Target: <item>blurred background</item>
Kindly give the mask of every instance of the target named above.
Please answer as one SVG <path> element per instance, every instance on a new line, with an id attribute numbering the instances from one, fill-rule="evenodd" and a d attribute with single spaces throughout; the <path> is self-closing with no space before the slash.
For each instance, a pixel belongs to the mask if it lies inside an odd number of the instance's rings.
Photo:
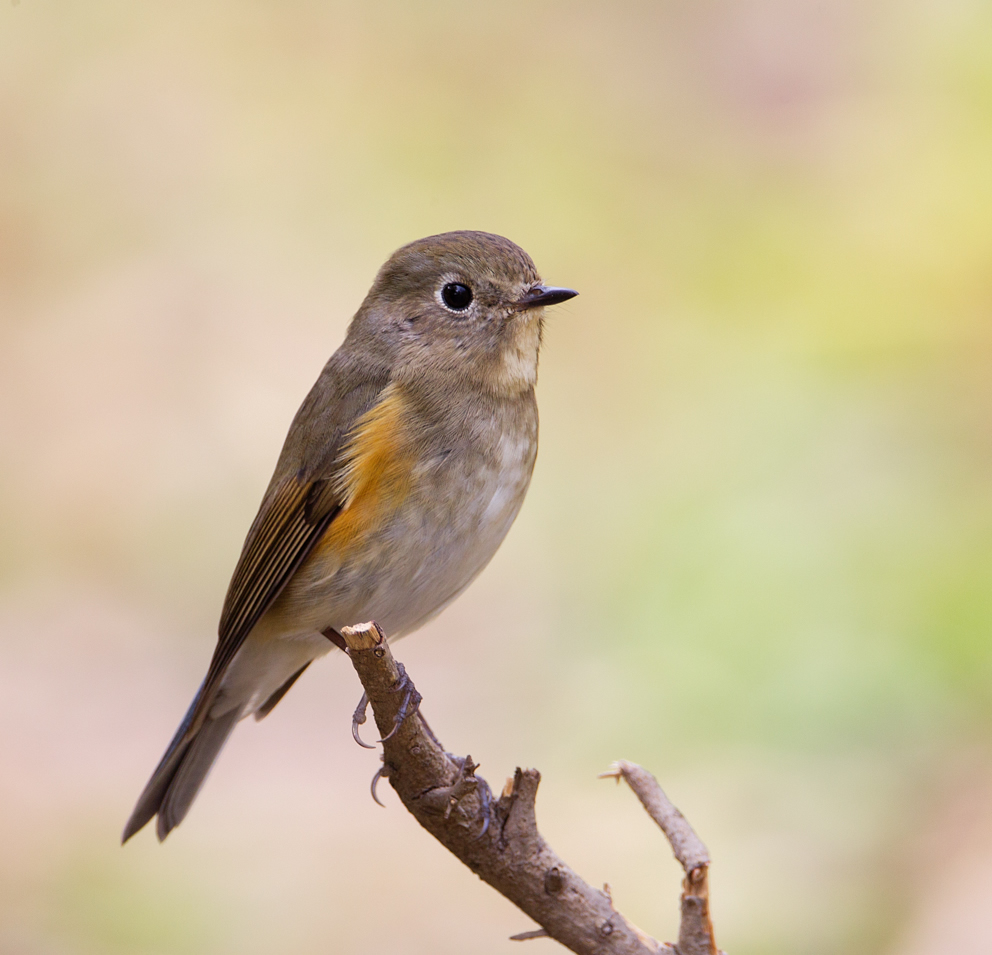
<path id="1" fill-rule="evenodd" d="M 359 682 L 340 657 L 315 665 L 267 721 L 240 727 L 185 824 L 161 847 L 148 829 L 121 850 L 118 833 L 206 670 L 225 588 L 291 418 L 385 258 L 407 240 L 458 227 L 504 233 L 530 251 L 545 279 L 583 293 L 549 315 L 541 375 L 542 447 L 528 502 L 489 570 L 443 617 L 397 648 L 425 697 L 425 712 L 450 750 L 473 754 L 496 789 L 518 764 L 543 770 L 538 819 L 549 842 L 592 884 L 610 882 L 618 909 L 659 939 L 676 936 L 679 868 L 630 793 L 594 777 L 621 756 L 652 769 L 710 847 L 716 941 L 732 955 L 988 953 L 992 947 L 992 5 L 978 0 L 406 3 L 9 0 L 0 5 L 0 951 L 5 955 L 515 952 L 507 937 L 533 925 L 417 828 L 385 785 L 383 811 L 367 795 L 378 761 L 349 738 Z"/>

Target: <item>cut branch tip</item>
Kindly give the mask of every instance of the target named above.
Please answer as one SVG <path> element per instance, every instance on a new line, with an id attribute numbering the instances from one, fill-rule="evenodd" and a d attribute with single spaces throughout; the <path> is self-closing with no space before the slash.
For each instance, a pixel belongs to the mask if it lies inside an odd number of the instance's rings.
<path id="1" fill-rule="evenodd" d="M 385 638 L 384 634 L 374 620 L 350 626 L 342 627 L 340 631 L 341 636 L 350 650 L 369 650 L 381 645 Z"/>

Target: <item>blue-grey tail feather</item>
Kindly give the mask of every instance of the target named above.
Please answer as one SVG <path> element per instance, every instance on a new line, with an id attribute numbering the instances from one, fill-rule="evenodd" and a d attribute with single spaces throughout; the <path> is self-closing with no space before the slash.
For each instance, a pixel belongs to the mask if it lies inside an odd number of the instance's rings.
<path id="1" fill-rule="evenodd" d="M 218 754 L 238 721 L 241 710 L 237 707 L 215 718 L 207 717 L 197 729 L 192 729 L 202 703 L 202 685 L 168 748 L 140 796 L 123 832 L 122 843 L 126 841 L 158 814 L 157 832 L 160 842 L 184 818 Z"/>
<path id="2" fill-rule="evenodd" d="M 230 735 L 241 714 L 238 707 L 215 718 L 208 718 L 185 750 L 171 779 L 157 812 L 157 835 L 160 841 L 164 840 L 170 831 L 184 819 L 220 751 Z"/>

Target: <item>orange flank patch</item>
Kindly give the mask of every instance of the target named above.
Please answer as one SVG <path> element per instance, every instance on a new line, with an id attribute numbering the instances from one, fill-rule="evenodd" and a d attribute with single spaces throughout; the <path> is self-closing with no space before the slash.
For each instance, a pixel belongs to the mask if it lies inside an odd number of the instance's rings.
<path id="1" fill-rule="evenodd" d="M 385 389 L 379 402 L 358 420 L 342 452 L 343 466 L 338 479 L 338 491 L 343 501 L 342 510 L 332 523 L 318 546 L 319 550 L 330 550 L 340 557 L 351 547 L 360 543 L 380 526 L 405 501 L 410 489 L 415 455 L 409 432 L 412 423 L 410 411 L 398 386 L 393 383 Z"/>

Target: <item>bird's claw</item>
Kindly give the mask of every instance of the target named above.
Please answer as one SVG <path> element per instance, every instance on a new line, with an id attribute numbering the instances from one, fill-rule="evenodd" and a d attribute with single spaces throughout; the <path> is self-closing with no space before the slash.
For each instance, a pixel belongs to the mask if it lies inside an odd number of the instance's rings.
<path id="1" fill-rule="evenodd" d="M 474 841 L 481 839 L 487 832 L 490 824 L 492 803 L 492 794 L 487 782 L 480 778 L 481 785 L 478 790 L 480 799 L 480 811 L 483 815 L 483 824 L 481 829 Z"/>
<path id="2" fill-rule="evenodd" d="M 385 808 L 385 804 L 381 802 L 377 795 L 376 789 L 379 779 L 388 777 L 388 769 L 384 762 L 383 764 L 373 777 L 371 783 L 370 789 L 373 800 L 380 806 Z"/>
<path id="3" fill-rule="evenodd" d="M 479 811 L 483 818 L 483 824 L 479 834 L 475 837 L 475 841 L 482 838 L 488 830 L 491 816 L 492 798 L 491 791 L 485 779 L 475 775 L 475 771 L 480 765 L 473 762 L 470 755 L 463 758 L 457 757 L 450 757 L 459 765 L 459 771 L 455 780 L 449 788 L 448 804 L 444 812 L 445 819 L 449 818 L 452 811 L 464 797 L 473 792 L 477 794 L 480 804 Z"/>
<path id="4" fill-rule="evenodd" d="M 384 743 L 393 737 L 408 717 L 417 713 L 422 697 L 407 674 L 402 664 L 397 663 L 399 678 L 395 686 L 391 688 L 390 692 L 403 692 L 404 696 L 400 706 L 394 718 L 392 730 L 378 741 Z M 364 709 L 362 715 L 364 720 Z"/>
<path id="5" fill-rule="evenodd" d="M 377 742 L 383 743 L 392 738 L 408 717 L 418 712 L 422 697 L 407 674 L 403 665 L 397 663 L 399 678 L 395 686 L 391 688 L 390 692 L 403 692 L 404 696 L 400 706 L 395 716 L 392 730 Z M 361 739 L 359 727 L 365 723 L 367 719 L 366 712 L 369 705 L 368 693 L 364 692 L 354 712 L 352 722 L 352 732 L 354 740 L 363 748 L 374 749 L 376 745 L 366 743 Z"/>
<path id="6" fill-rule="evenodd" d="M 369 703 L 367 693 L 363 692 L 362 696 L 357 707 L 353 714 L 352 727 L 352 732 L 354 740 L 362 747 L 368 749 L 375 749 L 375 745 L 366 743 L 361 739 L 359 731 L 359 726 L 365 723 L 367 718 L 366 713 Z"/>

